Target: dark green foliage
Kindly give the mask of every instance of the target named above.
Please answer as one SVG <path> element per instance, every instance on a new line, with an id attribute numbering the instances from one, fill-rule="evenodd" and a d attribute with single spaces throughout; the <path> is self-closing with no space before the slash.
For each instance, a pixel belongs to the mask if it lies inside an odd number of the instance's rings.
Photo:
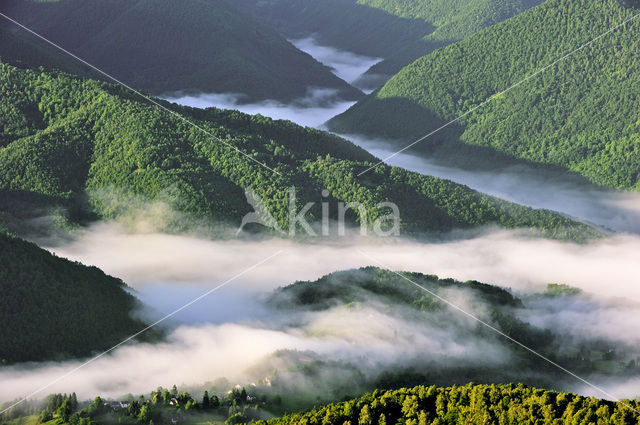
<path id="1" fill-rule="evenodd" d="M 88 267 L 59 258 L 28 242 L 0 233 L 0 344 L 0 359 L 12 362 L 38 360 L 88 355 L 93 351 L 109 348 L 144 327 L 144 323 L 131 318 L 130 314 L 136 305 L 136 299 L 126 291 L 122 281 L 108 276 L 95 267 Z"/>
<path id="2" fill-rule="evenodd" d="M 432 32 L 435 28 L 431 23 L 413 16 L 399 17 L 378 8 L 352 0 L 236 0 L 232 3 L 242 10 L 252 14 L 259 20 L 270 24 L 288 37 L 296 38 L 314 35 L 320 43 L 336 47 L 360 54 L 378 57 L 390 56 L 403 46 Z"/>
<path id="3" fill-rule="evenodd" d="M 450 43 L 461 40 L 481 30 L 518 14 L 529 8 L 540 4 L 543 0 L 360 0 L 235 0 L 234 4 L 273 26 L 289 37 L 300 37 L 312 34 L 322 43 L 366 55 L 385 58 L 382 62 L 374 66 L 366 75 L 392 75 L 416 59 Z"/>
<path id="4" fill-rule="evenodd" d="M 0 193 L 31 194 L 73 208 L 75 216 L 119 217 L 149 201 L 160 201 L 196 219 L 211 219 L 237 225 L 244 214 L 250 211 L 245 199 L 244 188 L 251 188 L 260 196 L 279 225 L 286 230 L 289 222 L 289 188 L 295 186 L 298 209 L 308 202 L 316 202 L 307 216 L 309 222 L 319 221 L 322 188 L 329 189 L 332 219 L 337 215 L 338 203 L 360 202 L 367 215 L 356 210 L 351 216 L 351 224 L 364 223 L 369 228 L 390 210 L 378 208 L 379 202 L 394 201 L 401 211 L 401 232 L 419 234 L 494 224 L 510 228 L 537 228 L 547 236 L 580 240 L 597 234 L 591 229 L 548 211 L 527 208 L 484 195 L 448 181 L 407 171 L 396 167 L 381 166 L 358 179 L 357 175 L 377 160 L 363 150 L 338 137 L 291 123 L 212 108 L 201 110 L 165 104 L 217 137 L 211 137 L 176 117 L 122 89 L 92 80 L 77 80 L 65 74 L 24 70 L 0 63 L 0 108 L 14 108 L 21 113 L 0 116 L 0 127 L 18 128 L 17 120 L 32 120 L 34 127 L 23 134 L 10 133 L 5 136 L 9 142 L 0 152 Z M 187 215 L 169 220 L 168 229 L 188 228 Z M 236 147 L 281 173 L 275 174 L 229 147 Z"/>
<path id="5" fill-rule="evenodd" d="M 289 100 L 306 96 L 308 87 L 325 87 L 337 89 L 345 98 L 356 99 L 362 94 L 332 74 L 330 70 L 297 49 L 271 29 L 258 23 L 223 0 L 185 0 L 178 2 L 171 0 L 63 0 L 53 2 L 34 2 L 23 0 L 7 0 L 2 2 L 0 10 L 95 66 L 134 87 L 158 94 L 181 90 L 191 91 L 245 93 L 248 99 L 268 99 Z M 33 55 L 3 46 L 0 50 L 0 56 L 26 61 L 32 65 L 53 65 L 66 71 L 74 71 L 66 66 L 70 60 L 64 56 L 52 64 L 49 58 L 65 54 L 55 50 L 41 60 Z M 2 19 L 0 25 L 13 28 L 8 22 Z M 52 46 L 45 46 L 42 50 L 52 50 Z M 0 44 L 5 45 L 4 36 Z"/>
<path id="6" fill-rule="evenodd" d="M 471 150 L 462 148 L 470 145 L 494 167 L 500 155 L 522 161 L 559 167 L 582 175 L 595 184 L 622 189 L 640 189 L 640 140 L 638 133 L 637 105 L 640 94 L 640 63 L 638 59 L 640 21 L 635 20 L 509 92 L 494 97 L 493 101 L 460 121 L 449 129 L 422 142 L 417 149 L 468 163 Z M 631 17 L 637 10 L 626 7 L 619 0 L 548 0 L 542 5 L 460 42 L 423 57 L 401 71 L 377 92 L 331 122 L 333 129 L 346 132 L 361 132 L 402 139 L 407 145 L 413 137 L 421 136 L 488 99 Z"/>
<path id="7" fill-rule="evenodd" d="M 270 303 L 280 308 L 323 310 L 335 305 L 356 302 L 364 302 L 372 296 L 382 297 L 387 302 L 411 305 L 422 311 L 433 311 L 435 305 L 441 302 L 428 293 L 418 288 L 410 282 L 394 272 L 373 267 L 332 273 L 312 282 L 297 282 L 276 291 L 270 298 Z M 474 281 L 464 283 L 450 279 L 440 279 L 434 275 L 425 275 L 418 273 L 402 273 L 402 275 L 432 292 L 439 293 L 448 289 L 471 290 L 474 298 L 487 303 L 497 308 L 521 306 L 521 301 L 505 290 L 498 287 Z M 440 307 L 446 307 L 442 303 Z"/>
<path id="8" fill-rule="evenodd" d="M 3 18 L 0 21 L 0 58 L 3 62 L 12 64 L 18 66 L 27 66 L 36 67 L 41 66 L 46 69 L 57 69 L 78 75 L 96 78 L 102 78 L 101 74 L 95 72 L 81 63 L 67 55 L 60 54 L 58 50 L 54 49 L 49 45 L 39 40 L 14 26 L 10 26 Z"/>
<path id="9" fill-rule="evenodd" d="M 394 75 L 411 62 L 442 47 L 466 38 L 482 30 L 519 14 L 541 3 L 545 0 L 427 0 L 416 1 L 396 0 L 359 0 L 359 3 L 384 10 L 391 14 L 403 17 L 410 17 L 432 22 L 436 28 L 433 32 L 411 42 L 403 44 L 393 55 L 386 57 L 384 61 L 374 66 L 368 73 L 375 74 Z"/>
<path id="10" fill-rule="evenodd" d="M 394 272 L 373 267 L 361 268 L 363 269 L 338 272 L 327 275 L 314 282 L 298 282 L 278 290 L 268 300 L 271 305 L 279 309 L 308 310 L 323 310 L 342 305 L 376 302 L 389 306 L 390 311 L 398 310 L 403 313 L 403 307 L 410 306 L 416 310 L 427 314 L 415 316 L 414 320 L 430 322 L 438 327 L 445 327 L 446 323 L 439 314 L 431 315 L 431 313 L 440 313 L 450 320 L 448 316 L 461 314 L 442 299 L 457 302 L 452 297 L 459 299 L 468 299 L 475 307 L 482 306 L 476 314 L 482 320 L 499 329 L 507 335 L 536 350 L 544 352 L 553 345 L 555 336 L 550 332 L 520 320 L 514 312 L 520 308 L 526 308 L 520 300 L 504 289 L 475 281 L 461 282 L 451 279 L 440 279 L 436 276 L 405 272 L 400 275 Z M 485 335 L 487 339 L 498 337 L 482 324 L 474 322 L 471 327 L 473 334 Z M 530 357 L 514 345 L 516 357 L 525 354 L 521 368 L 531 365 L 531 361 L 539 367 L 539 359 Z M 499 340 L 499 342 L 509 344 L 508 340 Z M 547 355 L 554 356 L 552 351 Z"/>
<path id="11" fill-rule="evenodd" d="M 313 409 L 309 412 L 290 415 L 266 421 L 258 421 L 258 425 L 291 425 L 295 424 L 316 425 L 338 425 L 353 424 L 368 425 L 407 424 L 417 425 L 436 424 L 548 424 L 592 424 L 633 425 L 638 423 L 640 403 L 626 400 L 615 402 L 572 394 L 541 390 L 520 384 L 496 385 L 479 385 L 469 384 L 461 387 L 427 387 L 421 386 L 390 391 L 377 391 L 357 399 Z"/>

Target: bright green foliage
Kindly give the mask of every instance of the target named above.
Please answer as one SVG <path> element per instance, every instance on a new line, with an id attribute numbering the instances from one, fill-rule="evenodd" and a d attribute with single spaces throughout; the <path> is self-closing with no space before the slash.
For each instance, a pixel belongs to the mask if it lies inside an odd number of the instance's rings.
<path id="1" fill-rule="evenodd" d="M 331 217 L 337 216 L 337 202 L 361 202 L 366 212 L 366 217 L 357 211 L 351 216 L 353 225 L 362 221 L 369 226 L 390 210 L 376 207 L 381 202 L 394 201 L 400 209 L 402 231 L 418 234 L 482 225 L 495 224 L 510 228 L 525 227 L 538 228 L 551 237 L 579 239 L 595 235 L 593 230 L 551 212 L 523 207 L 487 196 L 451 182 L 383 165 L 359 178 L 357 174 L 377 160 L 363 150 L 338 137 L 287 122 L 212 108 L 203 110 L 167 105 L 215 136 L 211 137 L 177 117 L 119 88 L 91 80 L 77 80 L 65 74 L 21 70 L 8 65 L 0 65 L 0 108 L 14 109 L 13 115 L 0 115 L 0 128 L 19 128 L 18 122 L 32 123 L 20 132 L 12 130 L 4 135 L 7 145 L 0 152 L 0 195 L 20 196 L 27 194 L 41 196 L 47 202 L 87 209 L 101 217 L 117 217 L 125 214 L 136 200 L 161 201 L 193 217 L 237 224 L 249 210 L 243 189 L 251 186 L 283 229 L 289 229 L 289 188 L 295 185 L 298 210 L 307 202 L 316 202 L 307 216 L 309 223 L 319 219 L 321 201 L 331 202 Z M 236 147 L 280 173 L 276 174 L 237 152 Z M 185 216 L 169 227 L 187 226 Z M 332 193 L 326 200 L 321 197 L 323 187 Z"/>
<path id="2" fill-rule="evenodd" d="M 7 0 L 2 2 L 0 10 L 90 63 L 133 87 L 158 94 L 181 90 L 205 92 L 226 92 L 247 94 L 247 99 L 268 99 L 289 100 L 306 96 L 308 86 L 334 88 L 346 98 L 355 99 L 362 94 L 334 75 L 325 67 L 294 47 L 273 30 L 256 22 L 250 17 L 237 11 L 230 3 L 223 0 L 65 0 L 54 2 L 33 2 L 25 0 Z M 14 51 L 22 61 L 30 59 L 32 65 L 49 65 L 46 55 L 43 63 L 33 57 Z M 15 28 L 3 20 L 0 24 L 9 28 Z M 0 48 L 0 54 L 8 54 L 7 49 Z M 62 52 L 54 51 L 56 55 L 65 56 Z M 64 71 L 73 71 L 67 67 L 61 66 Z M 15 35 L 24 36 L 26 32 L 22 31 Z M 44 46 L 51 52 L 52 46 Z"/>
<path id="3" fill-rule="evenodd" d="M 419 425 L 428 424 L 514 424 L 568 424 L 585 425 L 589 424 L 634 425 L 638 423 L 640 403 L 626 400 L 615 402 L 571 394 L 537 389 L 520 384 L 496 385 L 468 385 L 444 388 L 420 386 L 389 391 L 376 391 L 357 399 L 313 409 L 309 412 L 290 415 L 266 421 L 258 421 L 258 425 L 291 425 L 295 424 L 316 425 L 331 425 L 358 424 L 362 425 L 403 424 Z"/>
<path id="4" fill-rule="evenodd" d="M 126 291 L 122 281 L 108 276 L 95 267 L 88 267 L 59 258 L 31 243 L 0 233 L 0 344 L 0 360 L 11 362 L 39 360 L 87 355 L 96 350 L 109 348 L 144 327 L 144 323 L 131 318 L 130 314 L 137 304 L 136 299 Z M 66 406 L 65 412 L 70 413 L 70 406 Z"/>
<path id="5" fill-rule="evenodd" d="M 419 145 L 424 151 L 471 163 L 470 155 L 489 157 L 493 163 L 501 156 L 538 164 L 548 164 L 577 172 L 595 184 L 616 188 L 640 190 L 640 144 L 637 106 L 640 93 L 640 62 L 636 59 L 640 45 L 640 21 L 636 20 L 596 41 L 574 55 L 558 63 L 518 87 L 503 94 L 495 95 L 631 17 L 639 11 L 625 6 L 618 0 L 548 0 L 542 5 L 458 43 L 439 50 L 418 60 L 393 77 L 385 86 L 331 122 L 333 129 L 346 132 L 360 132 L 407 140 L 425 134 L 494 96 L 491 102 L 461 120 L 449 129 L 426 140 Z"/>

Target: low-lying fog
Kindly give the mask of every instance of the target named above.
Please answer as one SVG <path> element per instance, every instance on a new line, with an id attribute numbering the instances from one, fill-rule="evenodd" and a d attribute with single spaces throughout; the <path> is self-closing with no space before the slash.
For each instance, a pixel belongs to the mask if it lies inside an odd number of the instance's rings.
<path id="1" fill-rule="evenodd" d="M 286 104 L 273 100 L 254 103 L 248 103 L 244 101 L 245 95 L 230 93 L 173 94 L 165 96 L 165 100 L 188 106 L 200 108 L 215 107 L 226 109 L 234 109 L 251 114 L 259 114 L 276 119 L 283 119 L 292 121 L 304 126 L 319 127 L 331 118 L 345 111 L 356 102 L 346 101 L 337 96 L 337 90 L 325 88 L 309 88 L 307 96 L 296 100 L 290 104 Z M 363 56 L 331 47 L 317 44 L 312 37 L 290 41 L 299 49 L 308 53 L 320 62 L 329 67 L 335 75 L 349 83 L 358 86 L 359 79 L 369 68 L 382 59 Z"/>
<path id="2" fill-rule="evenodd" d="M 336 90 L 324 88 L 308 89 L 307 96 L 290 104 L 284 104 L 274 100 L 255 103 L 243 103 L 243 94 L 208 94 L 186 95 L 175 94 L 163 97 L 168 101 L 191 107 L 202 108 L 215 107 L 223 109 L 231 109 L 250 114 L 260 114 L 275 119 L 289 120 L 300 125 L 317 128 L 334 116 L 343 112 L 356 102 L 346 101 L 339 98 Z"/>
<path id="3" fill-rule="evenodd" d="M 408 152 L 404 152 L 389 159 L 387 163 L 415 171 L 448 179 L 468 186 L 481 192 L 529 206 L 557 211 L 586 222 L 618 231 L 640 233 L 640 194 L 624 194 L 599 189 L 592 186 L 578 184 L 576 179 L 555 174 L 549 175 L 543 171 L 531 169 L 525 166 L 510 167 L 497 172 L 464 170 L 450 167 Z M 242 95 L 226 94 L 205 94 L 168 97 L 167 100 L 190 106 L 202 108 L 213 106 L 228 109 L 235 109 L 252 114 L 260 114 L 277 119 L 288 119 L 301 125 L 321 128 L 326 121 L 349 108 L 354 103 L 340 100 L 333 89 L 310 89 L 308 96 L 290 104 L 271 101 L 249 104 L 242 103 Z M 368 68 L 380 59 L 365 57 L 326 46 L 319 45 L 310 37 L 292 41 L 297 47 L 333 69 L 335 74 L 351 83 L 356 82 Z M 356 135 L 341 135 L 380 158 L 385 158 L 394 153 L 396 144 Z"/>
<path id="4" fill-rule="evenodd" d="M 535 321 L 557 332 L 594 337 L 605 335 L 622 344 L 640 344 L 636 337 L 631 338 L 640 323 L 640 266 L 640 236 L 621 235 L 583 245 L 522 237 L 508 231 L 489 229 L 483 236 L 446 242 L 410 241 L 399 239 L 348 239 L 306 244 L 283 240 L 217 241 L 191 236 L 152 233 L 130 234 L 117 224 L 100 224 L 81 232 L 71 243 L 54 248 L 56 254 L 102 268 L 106 272 L 124 279 L 147 305 L 142 313 L 149 320 L 158 318 L 270 256 L 282 252 L 168 321 L 168 341 L 155 345 L 129 343 L 52 386 L 43 393 L 76 391 L 82 397 L 104 396 L 117 397 L 127 393 L 145 393 L 161 385 L 198 385 L 224 376 L 233 383 L 246 384 L 246 371 L 278 349 L 311 350 L 326 358 L 357 362 L 366 374 L 367 367 L 392 367 L 407 356 L 419 354 L 439 365 L 455 363 L 474 364 L 503 364 L 508 371 L 510 360 L 502 347 L 479 337 L 460 337 L 465 328 L 465 317 L 451 317 L 449 328 L 433 328 L 403 319 L 402 313 L 369 306 L 353 312 L 335 309 L 300 317 L 301 326 L 283 325 L 292 316 L 267 312 L 261 299 L 275 288 L 300 280 L 314 280 L 330 272 L 369 265 L 434 274 L 461 280 L 474 279 L 511 288 L 519 295 L 543 291 L 549 282 L 565 283 L 595 294 L 600 298 L 620 297 L 606 305 L 538 305 Z M 77 361 L 10 366 L 0 370 L 0 402 L 34 391 L 81 363 Z M 640 396 L 640 382 L 600 382 L 617 397 Z M 603 397 L 575 381 L 570 389 Z"/>
<path id="5" fill-rule="evenodd" d="M 318 61 L 331 68 L 334 74 L 348 83 L 357 87 L 367 93 L 371 92 L 365 87 L 360 87 L 359 83 L 361 78 L 371 67 L 380 62 L 382 58 L 367 57 L 331 47 L 318 44 L 313 37 L 309 37 L 290 41 L 299 49 L 307 53 Z"/>
<path id="6" fill-rule="evenodd" d="M 509 371 L 510 359 L 503 346 L 466 333 L 465 317 L 452 318 L 448 328 L 421 326 L 404 318 L 401 311 L 388 312 L 374 304 L 352 311 L 335 309 L 297 317 L 300 326 L 285 325 L 285 316 L 267 308 L 262 299 L 274 289 L 301 280 L 314 280 L 330 272 L 372 265 L 390 269 L 426 273 L 463 280 L 477 280 L 513 289 L 518 296 L 543 291 L 548 283 L 564 283 L 611 300 L 605 304 L 536 304 L 528 320 L 556 332 L 587 337 L 601 337 L 640 348 L 636 330 L 640 324 L 640 200 L 637 195 L 621 195 L 577 186 L 573 181 L 549 180 L 542 174 L 514 167 L 498 173 L 464 171 L 443 166 L 406 153 L 389 160 L 391 164 L 457 181 L 480 191 L 528 205 L 556 210 L 610 228 L 627 232 L 584 245 L 525 237 L 509 231 L 488 229 L 480 236 L 446 241 L 411 241 L 399 238 L 380 239 L 346 238 L 311 244 L 282 240 L 212 240 L 202 237 L 153 233 L 129 233 L 116 223 L 99 224 L 78 232 L 72 241 L 51 249 L 59 255 L 97 267 L 126 281 L 146 306 L 137 314 L 154 321 L 276 253 L 280 253 L 162 324 L 169 334 L 162 344 L 127 344 L 46 389 L 40 396 L 53 392 L 77 392 L 81 398 L 146 393 L 160 385 L 199 385 L 223 376 L 233 383 L 246 384 L 247 370 L 280 349 L 311 350 L 328 359 L 355 361 L 365 374 L 371 368 L 392 368 L 408 356 L 420 355 L 440 366 L 451 363 L 501 365 Z M 291 120 L 303 125 L 317 127 L 352 104 L 338 99 L 332 90 L 318 89 L 289 106 L 273 102 L 243 105 L 238 95 L 212 94 L 168 99 L 197 107 L 217 106 Z M 0 402 L 23 396 L 42 387 L 80 364 L 84 360 L 11 366 L 0 369 Z M 333 68 L 344 80 L 355 81 L 375 60 L 316 45 L 311 39 L 295 41 L 296 45 Z M 594 377 L 595 381 L 620 398 L 640 396 L 640 382 L 634 378 L 625 381 Z M 385 143 L 349 137 L 380 158 L 392 153 Z M 601 397 L 599 393 L 566 375 L 568 389 Z"/>
<path id="7" fill-rule="evenodd" d="M 548 209 L 563 213 L 588 223 L 623 232 L 640 233 L 640 194 L 615 192 L 579 184 L 573 179 L 555 174 L 550 175 L 542 171 L 529 168 L 523 165 L 508 167 L 497 172 L 483 171 L 472 171 L 449 167 L 408 152 L 404 152 L 391 157 L 386 163 L 421 173 L 435 176 L 461 183 L 481 192 L 531 207 Z M 381 159 L 387 158 L 398 151 L 390 143 L 356 135 L 341 135 Z"/>

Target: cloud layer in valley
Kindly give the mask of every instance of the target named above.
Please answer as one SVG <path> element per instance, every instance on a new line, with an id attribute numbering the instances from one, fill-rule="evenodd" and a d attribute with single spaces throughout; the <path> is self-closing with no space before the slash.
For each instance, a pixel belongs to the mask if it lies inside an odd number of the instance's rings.
<path id="1" fill-rule="evenodd" d="M 345 111 L 356 102 L 341 100 L 335 89 L 317 88 L 309 88 L 307 96 L 287 104 L 276 101 L 267 101 L 255 103 L 248 103 L 244 101 L 245 96 L 241 94 L 226 93 L 220 94 L 211 93 L 189 94 L 176 93 L 164 96 L 166 100 L 188 106 L 199 108 L 215 107 L 225 109 L 235 109 L 248 114 L 259 114 L 273 118 L 289 120 L 304 126 L 319 127 L 331 118 Z M 357 55 L 349 52 L 317 44 L 312 37 L 291 41 L 296 47 L 312 56 L 318 61 L 331 68 L 334 74 L 349 83 L 354 83 L 371 67 L 381 59 Z"/>
<path id="2" fill-rule="evenodd" d="M 223 109 L 232 109 L 251 114 L 260 114 L 275 119 L 289 120 L 303 126 L 318 127 L 334 116 L 346 110 L 356 102 L 344 101 L 337 97 L 335 89 L 310 89 L 307 97 L 299 99 L 291 104 L 286 104 L 276 101 L 267 101 L 255 103 L 245 103 L 241 100 L 245 96 L 237 94 L 175 94 L 164 97 L 168 101 L 191 107 L 202 108 L 215 107 Z"/>
<path id="3" fill-rule="evenodd" d="M 376 264 L 360 251 L 378 260 L 387 268 L 436 274 L 461 280 L 474 279 L 523 291 L 542 289 L 549 282 L 566 283 L 591 292 L 640 299 L 640 236 L 619 235 L 585 244 L 521 237 L 512 232 L 502 230 L 488 231 L 482 236 L 448 241 L 410 241 L 401 239 L 345 238 L 314 244 L 304 244 L 278 239 L 256 241 L 246 240 L 212 240 L 183 235 L 170 235 L 159 233 L 130 234 L 117 224 L 99 224 L 79 234 L 73 242 L 53 249 L 58 255 L 102 268 L 105 272 L 120 277 L 137 290 L 151 283 L 166 282 L 209 285 L 222 282 L 278 251 L 282 253 L 244 276 L 234 286 L 248 292 L 262 293 L 298 280 L 314 280 L 332 271 Z"/>
<path id="4" fill-rule="evenodd" d="M 282 240 L 240 241 L 215 241 L 190 236 L 153 233 L 132 234 L 115 224 L 101 224 L 79 233 L 73 242 L 54 248 L 58 255 L 100 267 L 108 273 L 123 278 L 149 304 L 145 313 L 154 319 L 168 313 L 181 303 L 218 285 L 278 251 L 282 253 L 196 304 L 191 312 L 170 323 L 168 341 L 159 345 L 137 344 L 123 347 L 45 391 L 76 391 L 86 397 L 147 392 L 159 385 L 196 385 L 222 377 L 241 383 L 249 369 L 280 349 L 310 350 L 330 359 L 354 361 L 366 368 L 361 357 L 391 367 L 406 356 L 419 354 L 441 365 L 451 362 L 509 362 L 508 355 L 490 341 L 476 338 L 460 338 L 465 317 L 454 317 L 449 328 L 433 328 L 405 320 L 395 309 L 388 313 L 372 304 L 354 312 L 339 309 L 298 317 L 298 326 L 285 326 L 284 317 L 264 310 L 260 303 L 261 298 L 275 288 L 300 280 L 313 280 L 336 270 L 373 265 L 394 269 L 436 274 L 461 280 L 474 279 L 513 288 L 520 295 L 542 291 L 549 282 L 566 283 L 593 293 L 598 297 L 621 297 L 628 303 L 640 303 L 640 237 L 622 235 L 582 245 L 570 243 L 520 237 L 508 231 L 489 231 L 482 236 L 442 242 L 362 239 L 305 244 Z M 567 335 L 614 336 L 617 330 L 630 333 L 640 322 L 640 311 L 634 306 L 596 304 L 567 306 L 539 304 L 536 308 L 542 314 L 527 319 L 544 326 L 565 331 Z M 7 400 L 33 391 L 79 363 L 73 361 L 64 363 L 48 363 L 9 367 L 0 371 L 0 400 Z M 640 388 L 629 383 L 619 387 L 612 382 L 612 393 L 622 396 L 638 395 Z M 577 384 L 574 389 L 588 392 Z M 639 343 L 631 338 L 629 344 Z"/>
<path id="5" fill-rule="evenodd" d="M 308 37 L 302 39 L 290 40 L 297 48 L 307 53 L 313 57 L 318 61 L 331 68 L 334 74 L 348 83 L 358 87 L 358 80 L 372 67 L 383 59 L 359 55 L 347 51 L 341 50 L 328 46 L 324 46 L 317 43 L 313 37 Z"/>
<path id="6" fill-rule="evenodd" d="M 177 384 L 183 387 L 204 384 L 224 378 L 233 384 L 246 384 L 257 377 L 250 370 L 268 360 L 272 354 L 280 350 L 310 351 L 328 360 L 357 363 L 359 373 L 371 374 L 401 362 L 408 363 L 415 360 L 417 352 L 422 359 L 438 363 L 442 367 L 451 367 L 460 364 L 489 366 L 501 364 L 508 361 L 509 356 L 505 349 L 492 342 L 476 338 L 467 327 L 471 324 L 464 317 L 450 321 L 447 327 L 433 327 L 403 319 L 401 312 L 385 313 L 377 306 L 367 306 L 356 310 L 337 308 L 324 312 L 271 315 L 268 322 L 244 320 L 242 324 L 234 323 L 179 326 L 170 332 L 166 341 L 158 344 L 129 344 L 83 367 L 68 377 L 48 388 L 45 393 L 74 391 L 82 398 L 90 398 L 98 394 L 108 397 L 120 397 L 127 393 L 141 394 L 157 387 Z M 4 385 L 0 389 L 0 400 L 5 400 L 34 391 L 81 364 L 81 360 L 58 363 L 47 363 L 11 366 L 1 369 L 0 376 Z M 293 320 L 299 322 L 295 327 L 289 323 Z"/>
<path id="7" fill-rule="evenodd" d="M 640 194 L 609 191 L 584 184 L 578 184 L 575 179 L 528 168 L 524 166 L 514 166 L 496 171 L 472 171 L 449 167 L 432 160 L 407 152 L 402 152 L 390 158 L 387 162 L 392 165 L 458 182 L 484 193 L 525 205 L 557 211 L 589 223 L 624 232 L 640 233 Z M 389 142 L 356 135 L 342 135 L 381 159 L 388 157 L 398 151 Z"/>

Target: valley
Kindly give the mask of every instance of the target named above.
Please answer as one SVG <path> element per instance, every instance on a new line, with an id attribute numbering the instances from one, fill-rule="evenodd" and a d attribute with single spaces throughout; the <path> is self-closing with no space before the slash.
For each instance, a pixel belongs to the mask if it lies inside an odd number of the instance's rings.
<path id="1" fill-rule="evenodd" d="M 281 425 L 518 423 L 638 424 L 640 390 L 640 198 L 637 192 L 636 5 L 616 0 L 437 1 L 425 0 L 237 0 L 189 0 L 181 3 L 162 0 L 8 0 L 0 5 L 0 330 L 0 425 Z M 408 150 L 401 148 L 489 98 L 490 102 Z M 501 93 L 509 83 L 523 78 L 525 83 Z"/>

